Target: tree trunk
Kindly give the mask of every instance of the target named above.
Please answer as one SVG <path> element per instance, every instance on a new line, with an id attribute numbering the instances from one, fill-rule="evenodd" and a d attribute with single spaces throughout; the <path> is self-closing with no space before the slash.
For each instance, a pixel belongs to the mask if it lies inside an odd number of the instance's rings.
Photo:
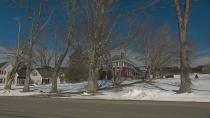
<path id="1" fill-rule="evenodd" d="M 12 79 L 9 79 L 9 74 L 7 77 L 7 81 L 5 85 L 4 89 L 11 89 Z M 14 75 L 15 75 L 15 74 L 14 73 Z"/>
<path id="2" fill-rule="evenodd" d="M 120 74 L 121 73 L 117 72 L 116 76 L 114 80 L 115 80 L 114 83 L 114 85 L 119 85 L 119 82 Z"/>
<path id="3" fill-rule="evenodd" d="M 96 63 L 94 58 L 94 54 L 92 54 L 92 58 L 90 60 L 89 70 L 88 77 L 88 81 L 87 92 L 96 92 L 95 86 L 95 82 L 96 72 L 95 73 L 96 68 L 95 63 Z"/>
<path id="4" fill-rule="evenodd" d="M 57 87 L 57 80 L 58 76 L 57 72 L 59 71 L 55 70 L 54 69 L 52 76 L 52 84 L 51 91 L 49 92 L 54 93 L 58 92 Z"/>
<path id="5" fill-rule="evenodd" d="M 155 79 L 159 79 L 160 77 L 160 71 L 159 70 L 155 70 Z"/>
<path id="6" fill-rule="evenodd" d="M 91 68 L 89 69 L 88 82 L 87 92 L 96 92 L 96 90 L 94 86 L 95 85 L 94 82 L 95 75 L 94 70 L 95 69 Z"/>
<path id="7" fill-rule="evenodd" d="M 16 57 L 15 63 L 11 71 L 8 73 L 7 78 L 7 79 L 4 89 L 11 89 L 11 85 L 14 78 L 15 78 L 16 72 L 19 66 L 20 60 L 22 59 L 22 55 L 19 59 L 17 58 Z M 25 49 L 26 48 L 22 49 L 25 50 Z"/>
<path id="8" fill-rule="evenodd" d="M 191 83 L 188 73 L 188 64 L 187 47 L 186 36 L 187 24 L 189 16 L 189 7 L 190 1 L 188 0 L 184 0 L 184 16 L 182 20 L 182 18 L 179 6 L 179 0 L 174 0 L 175 4 L 176 15 L 177 17 L 179 29 L 180 48 L 181 53 L 180 54 L 180 58 L 181 64 L 180 62 L 181 78 L 181 85 L 179 91 L 176 93 L 184 93 L 186 92 L 191 93 L 191 89 L 190 87 Z"/>
<path id="9" fill-rule="evenodd" d="M 98 77 L 99 78 L 100 77 L 99 68 L 96 68 L 95 75 L 95 84 L 94 82 L 95 86 L 95 89 L 99 88 L 97 86 Z"/>
<path id="10" fill-rule="evenodd" d="M 186 92 L 191 93 L 191 89 L 190 87 L 191 83 L 188 73 L 188 64 L 187 49 L 186 35 L 185 33 L 181 33 L 180 36 L 181 52 L 180 56 L 181 60 L 180 68 L 181 72 L 181 85 L 179 90 L 178 93 L 182 93 Z"/>
<path id="11" fill-rule="evenodd" d="M 100 58 L 98 58 L 96 63 L 95 74 L 95 81 L 94 86 L 95 84 L 95 89 L 99 88 L 97 86 L 98 77 L 99 79 L 100 76 L 99 68 L 100 66 Z"/>
<path id="12" fill-rule="evenodd" d="M 151 81 L 151 70 L 149 68 L 147 71 L 147 80 Z"/>
<path id="13" fill-rule="evenodd" d="M 33 46 L 32 42 L 30 42 L 29 49 L 29 53 L 28 57 L 27 64 L 26 77 L 24 85 L 23 92 L 29 92 L 30 90 L 29 86 L 30 80 L 30 70 L 31 66 L 32 52 L 32 46 Z"/>
<path id="14" fill-rule="evenodd" d="M 15 77 L 15 76 L 17 69 L 14 69 L 14 71 L 12 71 L 8 74 L 6 83 L 4 87 L 4 89 L 11 89 L 11 85 L 13 80 Z M 17 68 L 18 67 L 15 67 L 19 65 L 14 65 L 13 68 Z"/>

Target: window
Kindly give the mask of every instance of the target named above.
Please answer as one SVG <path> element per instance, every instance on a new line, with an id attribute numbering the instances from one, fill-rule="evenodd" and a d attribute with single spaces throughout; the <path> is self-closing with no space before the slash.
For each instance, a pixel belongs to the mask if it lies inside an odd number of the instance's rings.
<path id="1" fill-rule="evenodd" d="M 124 67 L 128 66 L 127 65 L 125 61 L 124 63 Z"/>
<path id="2" fill-rule="evenodd" d="M 32 75 L 33 76 L 37 76 L 37 72 L 33 72 Z"/>
<path id="3" fill-rule="evenodd" d="M 3 78 L 0 78 L 0 83 L 3 83 Z"/>
<path id="4" fill-rule="evenodd" d="M 6 71 L 4 71 L 4 75 L 6 75 Z"/>
<path id="5" fill-rule="evenodd" d="M 18 84 L 21 84 L 21 79 L 18 79 Z"/>
<path id="6" fill-rule="evenodd" d="M 26 80 L 21 80 L 21 81 L 24 86 L 25 81 Z"/>

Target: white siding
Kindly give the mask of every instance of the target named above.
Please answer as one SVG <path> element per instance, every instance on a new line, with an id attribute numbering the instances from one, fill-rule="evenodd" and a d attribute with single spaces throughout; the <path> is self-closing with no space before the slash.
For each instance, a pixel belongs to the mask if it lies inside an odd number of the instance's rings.
<path id="1" fill-rule="evenodd" d="M 6 83 L 7 79 L 8 72 L 11 71 L 12 67 L 12 65 L 8 64 L 6 64 L 6 68 L 5 68 L 2 70 L 0 70 L 1 71 L 6 71 L 6 74 L 5 75 L 3 74 L 0 75 L 0 78 L 5 78 L 5 83 L 0 83 L 2 85 L 4 85 Z M 13 85 L 13 82 L 12 83 Z"/>
<path id="2" fill-rule="evenodd" d="M 33 82 L 37 85 L 41 85 L 42 83 L 42 77 L 36 69 L 35 69 L 30 73 L 30 77 Z M 35 75 L 34 77 L 33 73 L 37 73 L 36 77 Z"/>

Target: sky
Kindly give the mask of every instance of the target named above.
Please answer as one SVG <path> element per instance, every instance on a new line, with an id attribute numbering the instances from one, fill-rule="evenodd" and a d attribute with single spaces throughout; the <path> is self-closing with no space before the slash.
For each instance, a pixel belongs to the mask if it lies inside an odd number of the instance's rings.
<path id="1" fill-rule="evenodd" d="M 197 46 L 198 50 L 203 52 L 206 51 L 206 52 L 210 50 L 210 49 L 207 45 L 206 39 L 210 36 L 207 32 L 210 31 L 210 0 L 191 0 L 190 7 L 190 12 L 188 24 L 187 35 L 194 40 L 198 40 Z M 11 1 L 9 2 L 5 2 L 5 0 L 1 0 L 0 3 L 1 4 L 0 9 L 0 15 L 1 13 L 0 22 L 0 37 L 5 37 L 3 38 L 12 41 L 17 37 L 18 28 L 17 21 L 17 17 L 20 16 L 21 22 L 23 24 L 27 24 L 27 16 L 24 10 L 18 9 L 14 9 L 6 7 L 5 6 L 9 6 L 13 5 Z M 165 22 L 169 23 L 172 28 L 172 30 L 178 33 L 178 28 L 174 5 L 174 1 L 172 0 L 162 0 L 162 1 L 149 8 L 145 9 L 145 12 L 150 15 L 154 18 L 154 25 L 157 25 Z M 117 6 L 115 10 L 122 12 L 129 10 L 138 6 L 144 5 L 144 4 L 152 1 L 154 0 L 142 0 L 141 4 L 140 2 L 138 4 L 139 0 L 121 0 L 119 6 Z M 208 55 L 204 55 L 204 57 L 200 60 L 196 62 L 193 66 L 202 65 L 209 63 L 210 63 L 209 58 L 208 53 Z M 181 9 L 183 12 L 183 5 L 181 5 Z M 42 10 L 47 11 L 47 7 Z M 140 11 L 139 14 L 144 14 L 144 13 Z M 134 3 L 136 3 L 139 5 L 134 5 Z M 23 30 L 21 32 L 24 36 Z M 42 14 L 46 15 L 46 12 Z M 44 22 L 47 19 L 43 19 Z M 181 3 L 182 0 L 180 0 Z M 54 6 L 56 5 L 51 5 Z"/>

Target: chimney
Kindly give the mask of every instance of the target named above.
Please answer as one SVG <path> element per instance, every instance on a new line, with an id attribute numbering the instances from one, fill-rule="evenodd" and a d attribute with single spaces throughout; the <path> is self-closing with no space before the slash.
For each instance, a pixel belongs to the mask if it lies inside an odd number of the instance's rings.
<path id="1" fill-rule="evenodd" d="M 121 57 L 124 57 L 124 53 L 122 51 L 121 53 Z"/>

